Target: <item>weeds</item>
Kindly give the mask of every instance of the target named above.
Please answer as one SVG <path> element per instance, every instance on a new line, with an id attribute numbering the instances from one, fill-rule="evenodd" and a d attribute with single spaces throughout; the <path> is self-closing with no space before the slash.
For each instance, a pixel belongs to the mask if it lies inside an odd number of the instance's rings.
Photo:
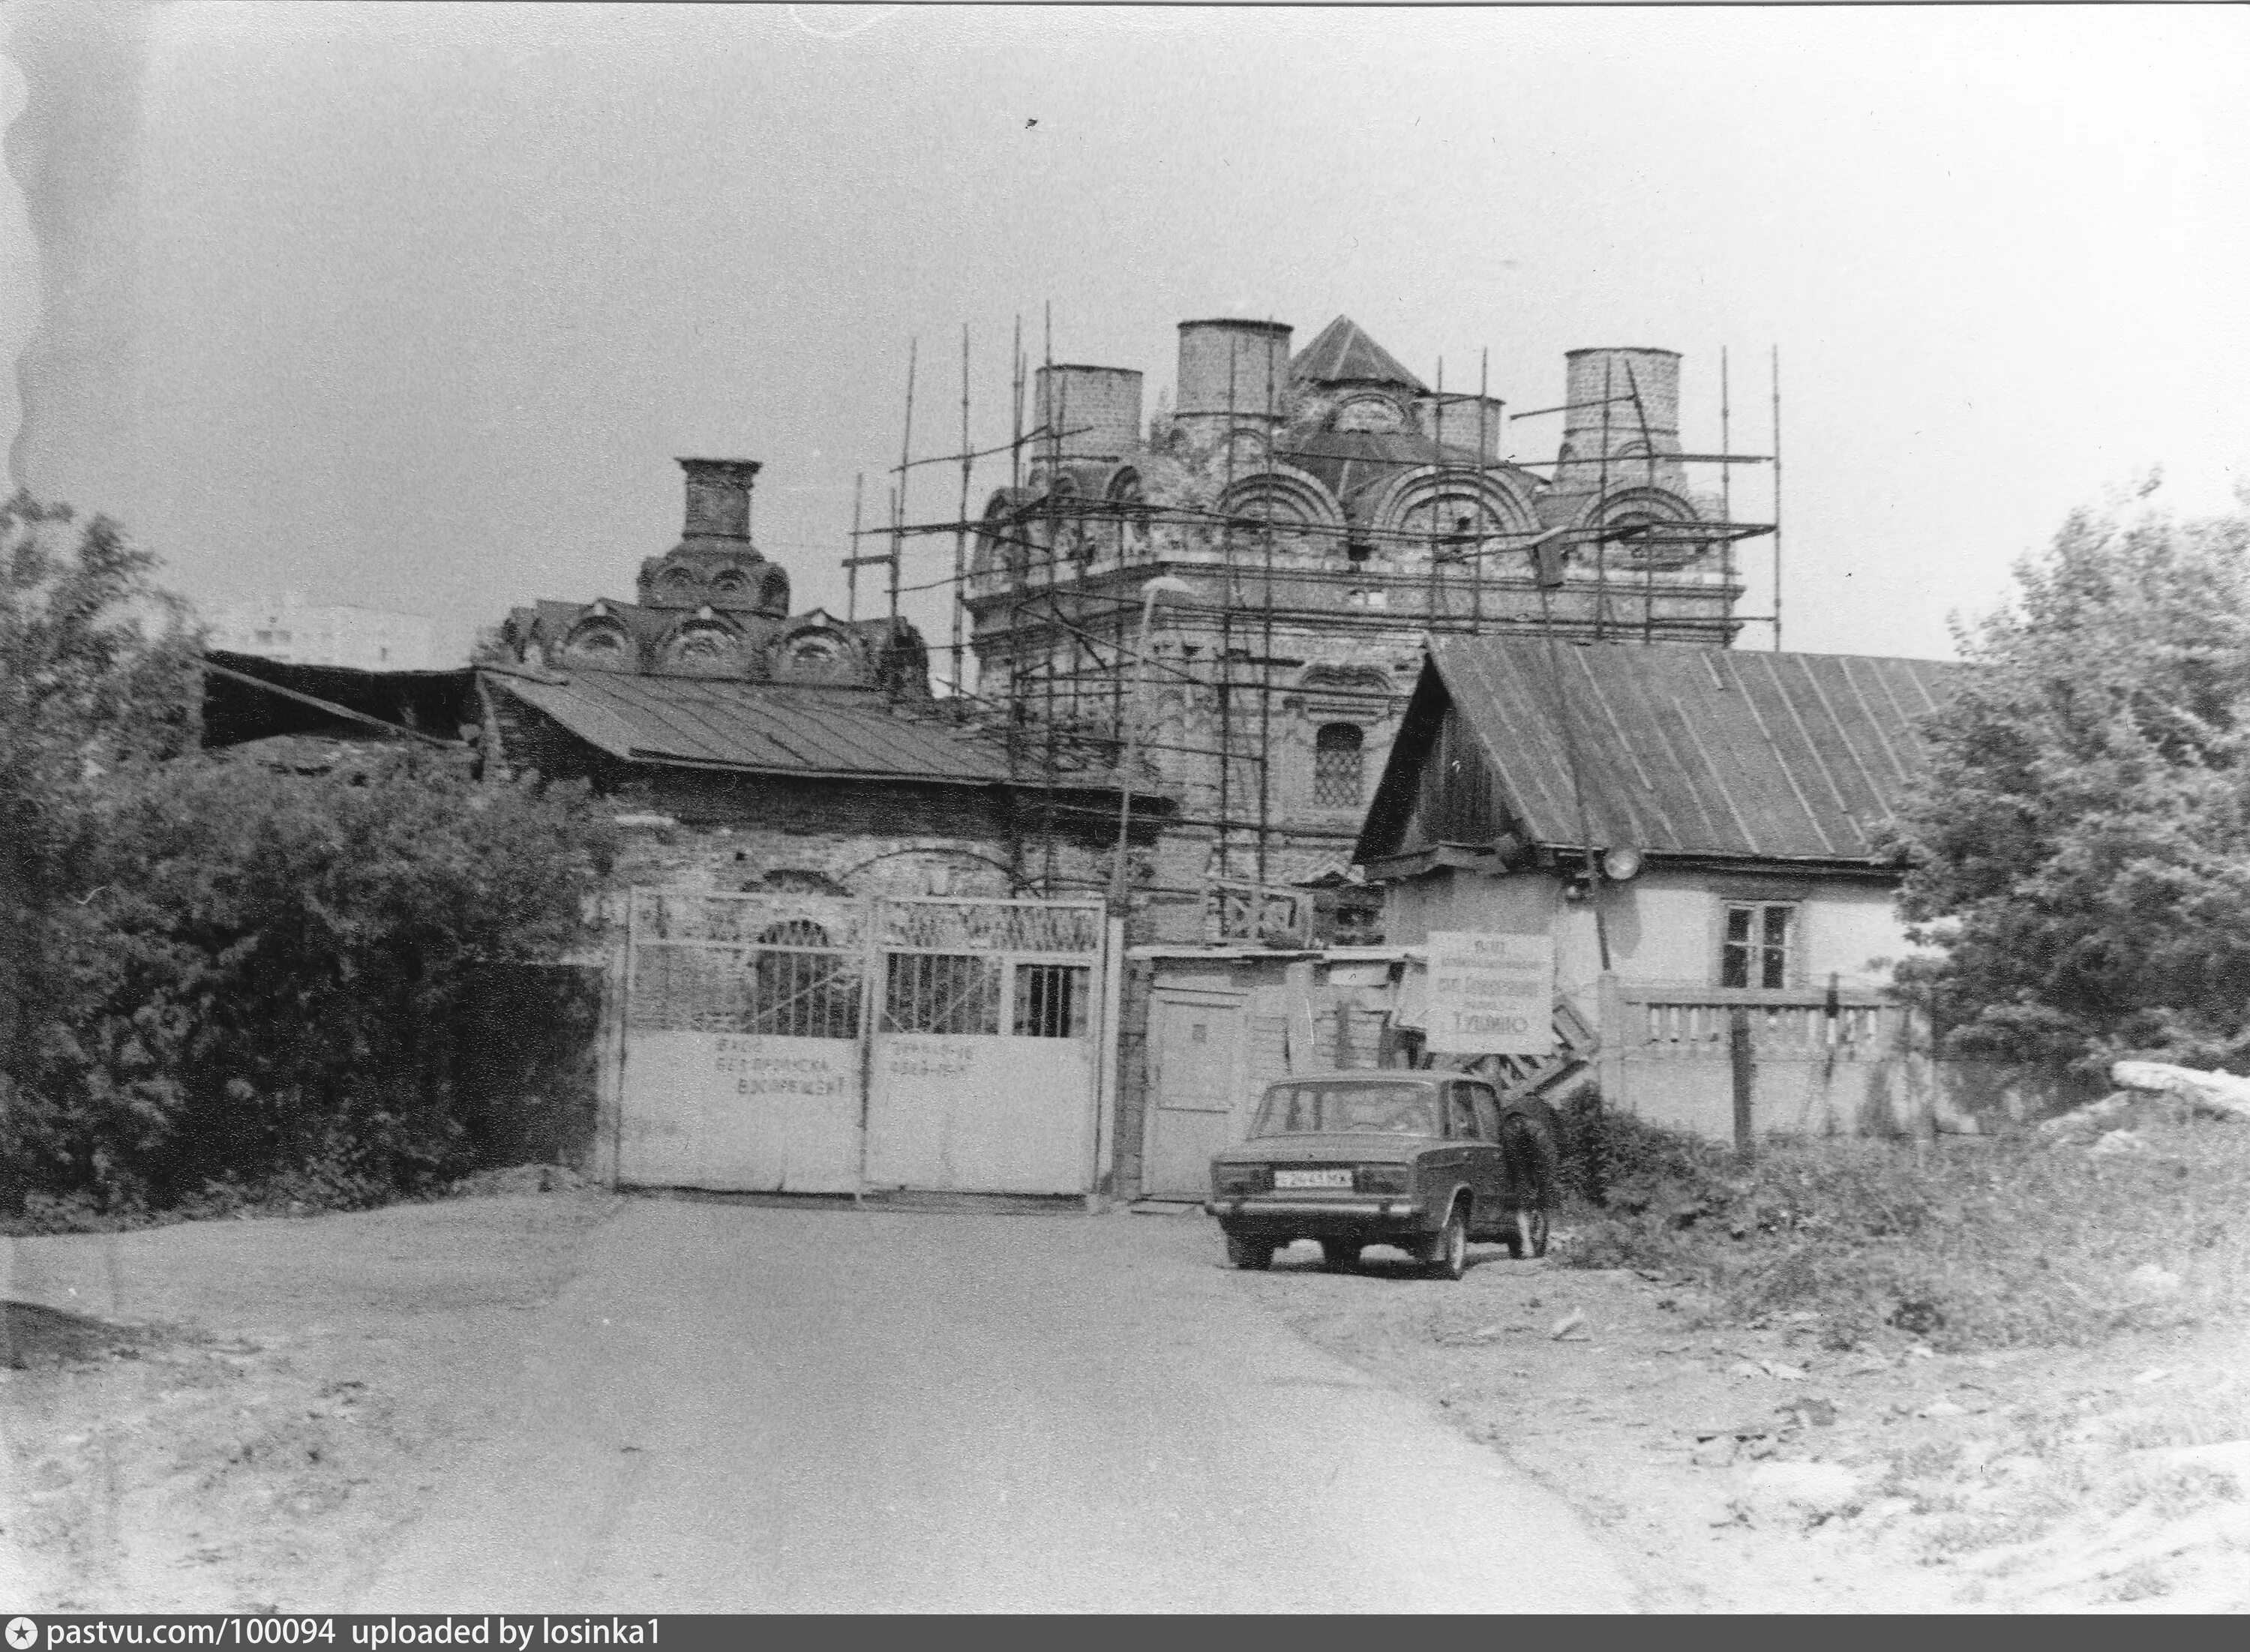
<path id="1" fill-rule="evenodd" d="M 1812 1311 L 1823 1345 L 1838 1350 L 1895 1333 L 1949 1350 L 2084 1344 L 2120 1331 L 2167 1328 L 2246 1305 L 2250 1255 L 2250 1132 L 2228 1124 L 2151 1117 L 2135 1133 L 2136 1151 L 2100 1154 L 2026 1135 L 1947 1143 L 1920 1158 L 1909 1145 L 1871 1139 L 1769 1143 L 1749 1162 L 1726 1148 L 1612 1116 L 1591 1128 L 1583 1112 L 1566 1132 L 1566 1180 L 1589 1205 L 1562 1260 L 1573 1267 L 1640 1267 L 1692 1277 L 1713 1291 L 1724 1313 L 1739 1320 Z"/>

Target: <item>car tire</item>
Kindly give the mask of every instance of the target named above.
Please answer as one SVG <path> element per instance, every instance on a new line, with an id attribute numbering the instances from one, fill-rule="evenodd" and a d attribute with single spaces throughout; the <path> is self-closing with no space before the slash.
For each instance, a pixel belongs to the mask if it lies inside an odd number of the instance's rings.
<path id="1" fill-rule="evenodd" d="M 1424 1258 L 1425 1270 L 1430 1277 L 1458 1281 L 1464 1276 L 1467 1267 L 1467 1215 L 1461 1203 L 1457 1201 L 1450 1208 L 1445 1225 L 1431 1242 Z"/>
<path id="2" fill-rule="evenodd" d="M 1361 1260 L 1363 1247 L 1357 1242 L 1336 1240 L 1322 1240 L 1321 1244 L 1324 1268 L 1330 1272 L 1342 1272 L 1356 1268 Z"/>
<path id="3" fill-rule="evenodd" d="M 1543 1209 L 1520 1209 L 1511 1213 L 1509 1227 L 1505 1236 L 1509 1256 L 1517 1260 L 1543 1257 L 1547 1254 L 1549 1235 L 1549 1223 L 1547 1212 Z"/>
<path id="4" fill-rule="evenodd" d="M 1248 1270 L 1265 1270 L 1270 1269 L 1276 1247 L 1269 1241 L 1251 1239 L 1229 1233 L 1226 1236 L 1228 1263 L 1236 1269 Z"/>

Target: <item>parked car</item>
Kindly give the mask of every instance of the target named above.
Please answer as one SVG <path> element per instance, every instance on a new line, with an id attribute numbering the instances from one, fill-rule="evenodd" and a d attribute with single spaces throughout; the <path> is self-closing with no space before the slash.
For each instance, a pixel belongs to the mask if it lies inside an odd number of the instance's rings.
<path id="1" fill-rule="evenodd" d="M 1544 1256 L 1557 1192 L 1557 1130 L 1553 1111 L 1537 1100 L 1502 1102 L 1489 1081 L 1456 1074 L 1399 1070 L 1360 1071 L 1300 1076 L 1268 1085 L 1255 1112 L 1248 1140 L 1213 1157 L 1208 1213 L 1218 1219 L 1235 1267 L 1267 1269 L 1276 1249 L 1301 1238 L 1316 1240 L 1331 1270 L 1352 1267 L 1369 1244 L 1389 1244 L 1405 1249 L 1437 1277 L 1460 1278 L 1472 1240 L 1499 1240 L 1517 1257 Z"/>

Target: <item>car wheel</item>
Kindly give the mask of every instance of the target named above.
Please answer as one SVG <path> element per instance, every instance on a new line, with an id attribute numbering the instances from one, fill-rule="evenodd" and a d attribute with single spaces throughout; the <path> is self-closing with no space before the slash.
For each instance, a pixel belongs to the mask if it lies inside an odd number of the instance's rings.
<path id="1" fill-rule="evenodd" d="M 1356 1267 L 1361 1259 L 1363 1247 L 1356 1242 L 1323 1239 L 1321 1242 L 1324 1268 L 1332 1272 L 1346 1271 Z"/>
<path id="2" fill-rule="evenodd" d="M 1519 1209 L 1512 1214 L 1505 1240 L 1511 1257 L 1516 1259 L 1543 1257 L 1547 1253 L 1549 1231 L 1549 1216 L 1543 1209 Z"/>
<path id="3" fill-rule="evenodd" d="M 1230 1234 L 1226 1236 L 1227 1258 L 1234 1268 L 1248 1270 L 1270 1270 L 1275 1249 L 1270 1242 L 1253 1239 Z"/>
<path id="4" fill-rule="evenodd" d="M 1458 1201 L 1450 1209 L 1445 1225 L 1432 1243 L 1425 1257 L 1425 1267 L 1431 1277 L 1459 1281 L 1465 1274 L 1467 1266 L 1467 1233 L 1466 1213 Z"/>

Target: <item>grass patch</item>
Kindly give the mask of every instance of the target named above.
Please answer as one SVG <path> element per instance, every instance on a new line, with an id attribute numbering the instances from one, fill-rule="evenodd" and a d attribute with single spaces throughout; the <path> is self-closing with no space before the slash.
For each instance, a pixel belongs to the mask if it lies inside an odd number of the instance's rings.
<path id="1" fill-rule="evenodd" d="M 0 1298 L 0 1369 L 23 1370 L 90 1362 L 112 1354 L 134 1353 L 148 1337 L 139 1328 L 118 1325 L 35 1304 Z"/>
<path id="2" fill-rule="evenodd" d="M 1653 1268 L 1693 1277 L 1712 1291 L 1727 1316 L 1742 1320 L 1813 1311 L 1824 1345 L 1839 1349 L 1901 1334 L 1951 1351 L 2085 1344 L 2122 1331 L 2193 1324 L 2250 1304 L 2250 1131 L 2234 1124 L 2175 1119 L 2143 1124 L 2134 1153 L 2098 1153 L 2031 1135 L 1944 1140 L 1920 1155 L 1910 1144 L 1855 1139 L 1767 1144 L 1748 1162 L 1727 1148 L 1613 1116 L 1566 1132 L 1567 1180 L 1581 1201 L 1565 1266 Z"/>

